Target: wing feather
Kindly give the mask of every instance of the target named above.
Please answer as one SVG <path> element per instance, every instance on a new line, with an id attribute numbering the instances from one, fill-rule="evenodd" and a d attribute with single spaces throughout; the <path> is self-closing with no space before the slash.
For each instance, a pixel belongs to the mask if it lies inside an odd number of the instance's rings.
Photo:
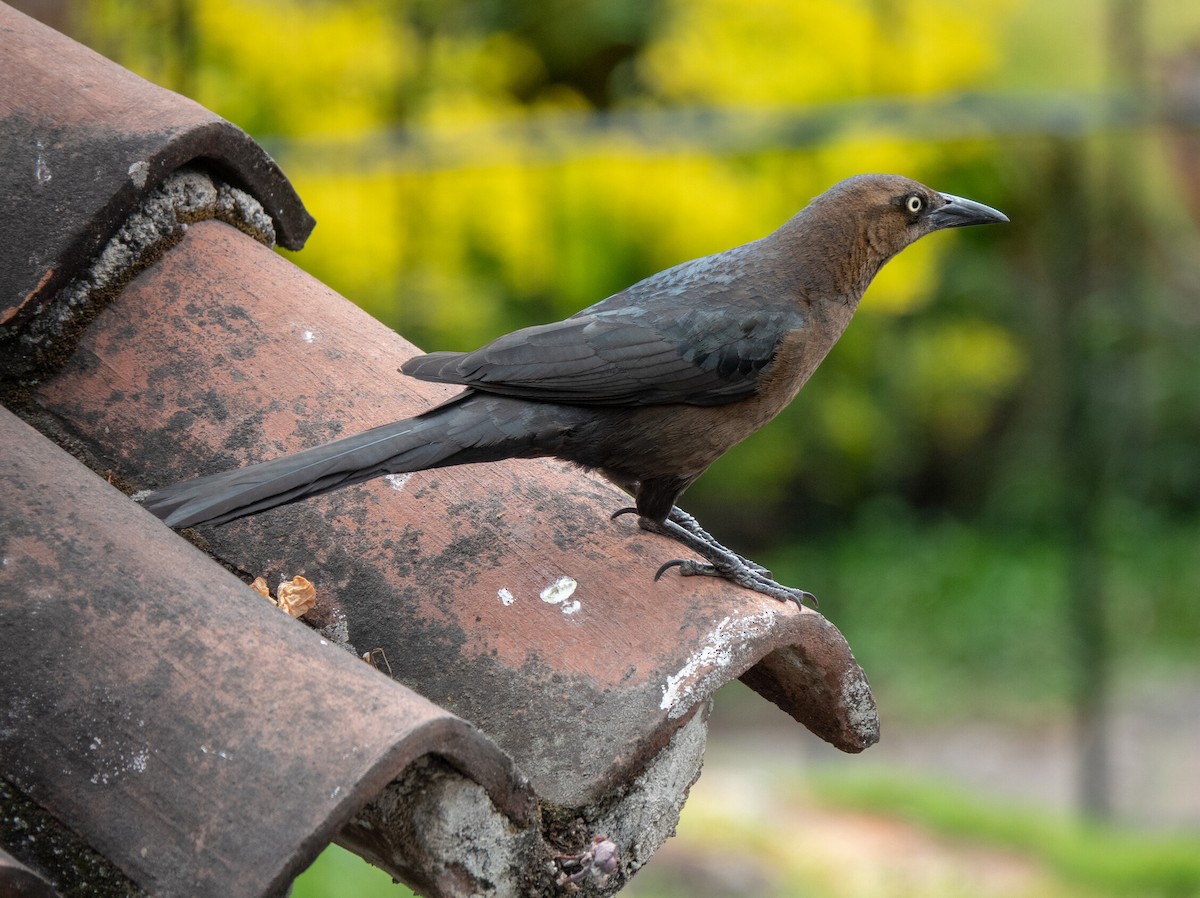
<path id="1" fill-rule="evenodd" d="M 693 322 L 685 320 L 659 327 L 644 321 L 583 316 L 513 332 L 471 353 L 440 352 L 413 358 L 401 370 L 417 379 L 468 386 L 481 391 L 545 401 L 592 405 L 645 405 L 679 403 L 714 406 L 753 396 L 761 374 L 773 359 L 779 341 L 797 322 L 777 320 L 779 316 L 761 315 L 751 319 L 714 322 L 699 336 Z"/>
<path id="2" fill-rule="evenodd" d="M 589 405 L 724 404 L 752 397 L 786 333 L 804 326 L 804 314 L 784 283 L 759 283 L 764 295 L 750 295 L 748 284 L 756 282 L 743 276 L 753 244 L 664 271 L 565 320 L 514 331 L 471 353 L 437 352 L 411 359 L 400 370 L 418 379 L 466 386 L 476 390 L 537 400 Z"/>

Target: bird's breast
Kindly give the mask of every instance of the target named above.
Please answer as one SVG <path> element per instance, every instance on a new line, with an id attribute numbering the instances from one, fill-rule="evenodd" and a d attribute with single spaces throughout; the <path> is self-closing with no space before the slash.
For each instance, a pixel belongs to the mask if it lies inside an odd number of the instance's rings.
<path id="1" fill-rule="evenodd" d="M 595 423 L 584 442 L 588 448 L 575 459 L 594 466 L 623 472 L 637 479 L 670 476 L 696 476 L 727 451 L 763 426 L 790 403 L 829 349 L 805 331 L 797 330 L 785 336 L 772 363 L 763 373 L 760 388 L 748 399 L 716 406 L 700 406 L 680 404 L 644 406 L 608 412 L 621 419 Z"/>

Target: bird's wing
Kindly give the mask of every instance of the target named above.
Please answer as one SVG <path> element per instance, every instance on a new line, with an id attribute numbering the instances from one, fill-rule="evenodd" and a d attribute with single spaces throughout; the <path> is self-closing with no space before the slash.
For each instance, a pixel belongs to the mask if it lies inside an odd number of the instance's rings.
<path id="1" fill-rule="evenodd" d="M 802 324 L 796 307 L 753 310 L 739 314 L 693 307 L 676 317 L 648 314 L 636 305 L 624 304 L 607 310 L 602 303 L 564 321 L 517 330 L 471 353 L 439 352 L 411 359 L 400 370 L 418 379 L 469 386 L 476 390 L 537 400 L 589 405 L 723 404 L 751 397 L 764 370 L 770 365 L 782 336 Z"/>

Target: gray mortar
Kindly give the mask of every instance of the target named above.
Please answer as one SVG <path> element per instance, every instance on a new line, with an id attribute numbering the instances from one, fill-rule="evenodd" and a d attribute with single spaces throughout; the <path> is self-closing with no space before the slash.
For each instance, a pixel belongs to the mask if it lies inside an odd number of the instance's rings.
<path id="1" fill-rule="evenodd" d="M 619 800 L 587 823 L 592 835 L 605 835 L 621 849 L 619 872 L 606 886 L 590 894 L 605 895 L 614 893 L 639 869 L 643 866 L 665 841 L 675 834 L 677 824 L 691 787 L 699 779 L 707 737 L 707 720 L 712 706 L 709 698 L 686 724 L 679 729 L 646 770 L 625 789 Z"/>
<path id="2" fill-rule="evenodd" d="M 137 274 L 155 262 L 184 236 L 190 223 L 212 219 L 224 221 L 268 246 L 275 245 L 275 231 L 270 217 L 253 197 L 198 170 L 185 168 L 174 172 L 131 213 L 82 275 L 33 310 L 32 317 L 20 325 L 0 326 L 0 381 L 29 386 L 57 368 L 94 316 Z"/>
<path id="3" fill-rule="evenodd" d="M 352 818 L 337 841 L 432 898 L 465 898 L 471 896 L 506 898 L 546 894 L 551 880 L 548 857 L 535 821 L 520 829 L 496 808 L 483 788 L 437 757 L 427 756 L 412 763 L 397 780 L 390 784 Z"/>
<path id="4" fill-rule="evenodd" d="M 589 807 L 575 809 L 571 848 L 565 849 L 550 842 L 536 819 L 522 829 L 497 810 L 484 789 L 440 759 L 426 756 L 412 764 L 353 818 L 337 840 L 431 898 L 546 898 L 563 895 L 594 898 L 615 894 L 669 837 L 673 835 L 690 788 L 699 777 L 707 734 L 707 717 L 712 704 L 706 703 L 674 736 L 639 777 Z M 611 876 L 587 875 L 576 885 L 560 885 L 561 863 L 558 851 L 585 851 L 597 836 L 605 836 L 618 847 L 618 868 Z"/>

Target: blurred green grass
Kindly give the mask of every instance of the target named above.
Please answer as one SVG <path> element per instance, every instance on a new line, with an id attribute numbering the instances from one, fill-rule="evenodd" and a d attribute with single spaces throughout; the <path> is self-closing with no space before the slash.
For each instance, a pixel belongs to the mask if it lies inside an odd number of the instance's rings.
<path id="1" fill-rule="evenodd" d="M 1200 895 L 1200 834 L 1163 836 L 1087 824 L 1049 815 L 1040 810 L 987 799 L 934 782 L 855 772 L 829 775 L 816 779 L 797 774 L 791 781 L 762 783 L 776 795 L 775 808 L 739 814 L 720 798 L 701 794 L 684 809 L 679 835 L 633 881 L 628 891 L 636 898 L 800 898 L 804 896 L 863 898 L 903 898 L 1002 894 L 1009 898 L 1190 898 Z M 905 833 L 906 870 L 887 872 L 890 858 L 883 859 L 884 874 L 866 886 L 852 875 L 837 883 L 840 860 L 828 857 L 820 845 L 783 825 L 778 813 L 781 805 L 808 817 L 811 826 L 823 826 L 822 815 L 829 815 L 829 827 L 851 844 L 856 826 L 870 840 L 880 826 L 894 826 Z M 414 893 L 342 849 L 332 845 L 295 884 L 292 898 L 404 898 Z M 866 843 L 858 866 L 872 864 Z"/>
<path id="2" fill-rule="evenodd" d="M 414 894 L 403 885 L 394 883 L 390 876 L 377 868 L 370 865 L 357 856 L 336 845 L 330 845 L 317 859 L 295 882 L 291 898 L 408 898 Z"/>
<path id="3" fill-rule="evenodd" d="M 774 772 L 767 778 L 741 767 L 708 772 L 684 812 L 678 835 L 634 880 L 628 892 L 635 898 L 809 898 L 983 898 L 1127 898 L 1194 898 L 1200 894 L 1200 832 L 1167 837 L 1086 824 L 1046 814 L 1043 810 L 980 797 L 936 782 L 884 774 L 822 771 L 820 776 Z"/>
<path id="4" fill-rule="evenodd" d="M 1185 898 L 1200 895 L 1200 829 L 1190 834 L 1160 834 L 1069 819 L 1040 809 L 987 800 L 941 783 L 882 775 L 849 773 L 816 779 L 807 784 L 819 801 L 829 807 L 854 809 L 904 820 L 944 836 L 1010 850 L 1045 864 L 1066 882 L 1092 890 L 1098 895 Z"/>
<path id="5" fill-rule="evenodd" d="M 1014 721 L 1064 713 L 1077 687 L 1076 637 L 1068 614 L 1067 543 L 1061 532 L 957 520 L 949 516 L 922 518 L 899 502 L 879 501 L 867 507 L 854 524 L 827 537 L 794 541 L 762 558 L 784 582 L 808 589 L 821 599 L 821 611 L 843 632 L 893 714 L 940 719 L 974 713 L 986 706 L 989 717 Z M 1103 527 L 1097 562 L 1104 568 L 1110 619 L 1106 621 L 1115 666 L 1137 677 L 1178 670 L 1196 671 L 1200 626 L 1200 570 L 1195 561 L 1200 539 L 1200 521 L 1164 518 L 1137 506 L 1115 507 Z"/>

